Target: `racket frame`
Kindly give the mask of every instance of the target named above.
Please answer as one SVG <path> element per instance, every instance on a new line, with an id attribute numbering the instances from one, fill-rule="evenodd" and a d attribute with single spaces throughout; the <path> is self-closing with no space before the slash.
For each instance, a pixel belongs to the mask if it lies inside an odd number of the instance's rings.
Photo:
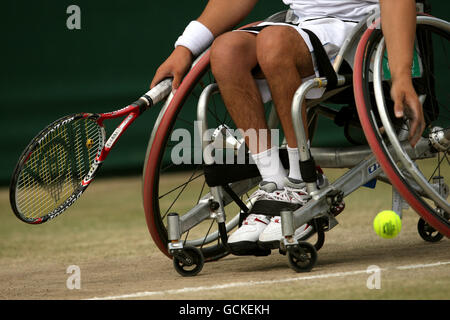
<path id="1" fill-rule="evenodd" d="M 121 109 L 115 111 L 104 113 L 79 113 L 66 116 L 55 121 L 42 130 L 27 146 L 21 156 L 14 170 L 10 186 L 10 203 L 14 213 L 20 220 L 30 224 L 41 224 L 58 216 L 73 204 L 80 197 L 90 184 L 101 166 L 118 140 L 128 128 L 143 112 L 168 96 L 171 90 L 172 79 L 165 79 L 133 103 Z M 88 172 L 82 179 L 71 195 L 59 206 L 44 216 L 36 218 L 30 218 L 21 214 L 16 201 L 16 188 L 21 171 L 35 149 L 46 136 L 68 122 L 77 120 L 81 118 L 95 120 L 99 127 L 101 137 L 97 152 L 94 160 L 91 164 Z M 121 117 L 125 117 L 112 133 L 106 141 L 106 131 L 104 125 L 104 121 Z"/>

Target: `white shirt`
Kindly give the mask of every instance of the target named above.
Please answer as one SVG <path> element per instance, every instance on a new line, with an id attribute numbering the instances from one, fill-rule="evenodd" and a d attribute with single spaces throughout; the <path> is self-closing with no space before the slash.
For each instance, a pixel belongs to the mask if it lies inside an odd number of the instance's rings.
<path id="1" fill-rule="evenodd" d="M 328 16 L 331 17 L 335 17 L 342 20 L 347 20 L 358 21 L 365 17 L 370 11 L 379 8 L 379 0 L 283 0 L 284 3 L 290 6 L 290 7 L 301 20 Z"/>

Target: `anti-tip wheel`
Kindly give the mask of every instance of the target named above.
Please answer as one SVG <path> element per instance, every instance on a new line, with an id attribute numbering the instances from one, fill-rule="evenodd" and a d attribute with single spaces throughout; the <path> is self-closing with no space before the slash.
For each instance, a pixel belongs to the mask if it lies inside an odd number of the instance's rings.
<path id="1" fill-rule="evenodd" d="M 440 233 L 427 223 L 424 219 L 420 218 L 418 222 L 417 229 L 418 227 L 418 232 L 422 239 L 428 242 L 436 242 L 440 241 L 443 237 L 443 234 Z"/>
<path id="2" fill-rule="evenodd" d="M 202 253 L 199 248 L 193 247 L 185 247 L 179 252 L 175 253 L 173 257 L 173 264 L 175 269 L 181 276 L 188 277 L 197 275 L 202 269 L 204 264 L 204 257 Z"/>
<path id="3" fill-rule="evenodd" d="M 309 272 L 315 265 L 317 261 L 317 252 L 314 246 L 307 242 L 300 242 L 294 246 L 290 246 L 288 249 L 288 261 L 291 268 L 297 272 Z"/>

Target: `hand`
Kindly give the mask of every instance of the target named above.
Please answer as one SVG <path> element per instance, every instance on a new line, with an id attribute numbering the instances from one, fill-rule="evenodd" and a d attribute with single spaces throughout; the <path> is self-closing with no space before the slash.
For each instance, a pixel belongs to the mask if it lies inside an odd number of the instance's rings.
<path id="1" fill-rule="evenodd" d="M 150 88 L 152 88 L 161 81 L 166 78 L 171 77 L 173 78 L 172 87 L 173 94 L 178 88 L 182 80 L 182 79 L 189 69 L 192 63 L 193 59 L 192 53 L 185 47 L 181 46 L 177 46 L 172 53 L 157 70 L 151 83 Z"/>
<path id="2" fill-rule="evenodd" d="M 404 117 L 410 120 L 410 124 L 409 141 L 412 147 L 416 145 L 420 138 L 425 128 L 425 122 L 423 114 L 423 109 L 421 104 L 412 84 L 412 78 L 408 77 L 405 79 L 394 79 L 391 91 L 391 96 L 394 101 L 394 112 L 396 117 L 400 118 Z"/>

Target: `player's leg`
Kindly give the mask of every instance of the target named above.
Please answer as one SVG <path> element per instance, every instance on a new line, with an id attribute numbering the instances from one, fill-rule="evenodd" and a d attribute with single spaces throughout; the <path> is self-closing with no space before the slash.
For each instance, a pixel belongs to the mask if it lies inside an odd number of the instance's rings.
<path id="1" fill-rule="evenodd" d="M 304 40 L 297 30 L 289 26 L 270 26 L 263 29 L 258 35 L 256 41 L 256 52 L 259 65 L 269 85 L 271 93 L 285 136 L 288 145 L 289 165 L 289 179 L 285 182 L 285 186 L 289 187 L 288 199 L 296 199 L 296 203 L 299 207 L 308 200 L 301 177 L 299 165 L 299 157 L 296 138 L 292 123 L 291 109 L 292 99 L 297 89 L 302 83 L 302 79 L 314 75 L 314 67 L 309 49 Z M 261 234 L 258 241 L 272 248 L 277 246 L 281 237 L 281 227 L 279 217 L 273 217 L 268 227 Z M 306 225 L 296 229 L 296 237 L 301 238 L 312 229 Z"/>
<path id="2" fill-rule="evenodd" d="M 239 32 L 228 32 L 218 37 L 214 42 L 211 48 L 210 62 L 212 71 L 220 90 L 221 95 L 227 108 L 237 127 L 245 131 L 250 129 L 261 130 L 268 130 L 267 126 L 263 104 L 260 94 L 253 76 L 252 71 L 257 65 L 256 48 L 256 37 L 253 33 Z M 250 150 L 253 154 L 264 151 L 270 148 L 270 144 L 263 144 L 260 146 L 255 146 L 247 140 Z"/>
<path id="3" fill-rule="evenodd" d="M 256 54 L 256 37 L 253 33 L 241 32 L 229 32 L 218 37 L 213 44 L 211 50 L 211 68 L 226 106 L 237 128 L 249 134 L 245 136 L 248 147 L 264 181 L 276 183 L 276 188 L 282 188 L 286 174 L 278 155 L 278 147 L 272 147 L 270 131 L 268 130 L 262 98 L 252 72 L 258 64 Z"/>
<path id="4" fill-rule="evenodd" d="M 212 71 L 218 85 L 223 100 L 236 126 L 246 132 L 254 131 L 257 135 L 251 136 L 246 136 L 246 142 L 263 179 L 259 189 L 250 197 L 254 200 L 270 196 L 276 192 L 281 192 L 282 184 L 286 175 L 278 154 L 278 146 L 271 146 L 271 139 L 266 120 L 263 102 L 258 87 L 254 78 L 253 71 L 258 64 L 256 54 L 256 35 L 245 32 L 229 32 L 218 37 L 212 45 L 210 59 Z M 228 238 L 228 242 L 234 253 L 247 254 L 265 254 L 258 251 L 257 241 L 262 231 L 266 228 L 270 221 L 268 217 L 255 211 L 244 220 L 242 226 Z M 265 129 L 265 137 L 260 137 L 258 133 Z"/>
<path id="5" fill-rule="evenodd" d="M 299 160 L 296 137 L 292 124 L 291 108 L 293 96 L 302 82 L 302 78 L 314 75 L 314 68 L 310 52 L 304 40 L 297 30 L 289 26 L 271 26 L 263 29 L 257 36 L 257 56 L 258 62 L 266 78 L 270 88 L 272 97 L 285 135 L 288 146 L 288 151 L 290 162 L 290 168 L 289 177 L 297 180 L 301 180 L 299 165 Z M 303 108 L 307 108 L 304 103 Z M 302 119 L 305 123 L 307 119 Z"/>
<path id="6" fill-rule="evenodd" d="M 295 135 L 292 124 L 291 110 L 292 100 L 295 92 L 302 83 L 302 79 L 314 74 L 314 68 L 310 52 L 304 40 L 297 30 L 288 26 L 270 26 L 263 29 L 258 35 L 256 39 L 256 49 L 257 59 L 261 69 L 269 85 L 272 97 L 285 134 L 288 145 L 293 148 L 297 146 Z"/>

